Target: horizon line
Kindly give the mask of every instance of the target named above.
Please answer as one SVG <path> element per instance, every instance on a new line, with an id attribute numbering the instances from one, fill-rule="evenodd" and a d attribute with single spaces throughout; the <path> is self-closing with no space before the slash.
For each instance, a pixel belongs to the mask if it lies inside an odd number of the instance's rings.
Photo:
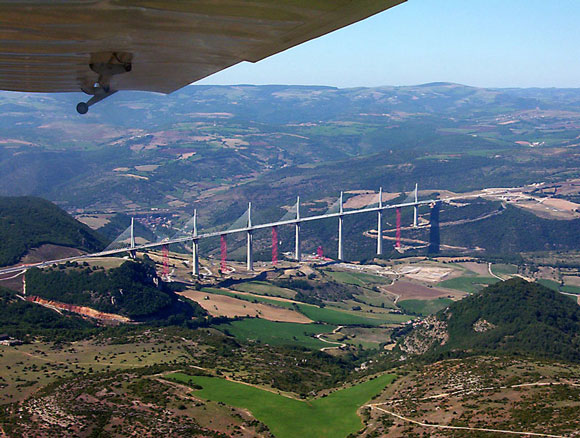
<path id="1" fill-rule="evenodd" d="M 185 88 L 195 86 L 214 87 L 279 87 L 283 86 L 288 87 L 311 87 L 330 88 L 342 90 L 353 89 L 388 88 L 412 88 L 432 86 L 458 86 L 477 89 L 503 90 L 518 89 L 526 90 L 527 89 L 557 89 L 580 90 L 580 86 L 576 87 L 564 86 L 480 86 L 464 84 L 455 82 L 437 81 L 423 83 L 403 85 L 384 84 L 380 85 L 341 86 L 322 84 L 293 84 L 275 83 L 253 84 L 249 83 L 223 84 L 212 84 L 194 83 L 188 84 Z"/>

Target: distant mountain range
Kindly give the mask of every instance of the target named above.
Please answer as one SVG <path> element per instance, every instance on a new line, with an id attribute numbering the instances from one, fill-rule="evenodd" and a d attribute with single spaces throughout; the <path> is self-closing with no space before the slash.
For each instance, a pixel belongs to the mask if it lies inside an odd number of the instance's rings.
<path id="1" fill-rule="evenodd" d="M 413 181 L 426 179 L 422 186 L 446 182 L 424 172 L 408 174 L 407 163 L 443 154 L 463 155 L 468 168 L 523 166 L 510 153 L 535 143 L 551 146 L 572 146 L 580 133 L 580 89 L 485 89 L 445 83 L 436 83 L 410 87 L 388 87 L 340 89 L 329 87 L 291 86 L 189 86 L 169 96 L 132 92 L 120 93 L 103 102 L 84 118 L 74 112 L 75 95 L 0 93 L 0 172 L 4 179 L 0 195 L 40 195 L 76 208 L 109 208 L 126 211 L 134 204 L 141 207 L 166 206 L 174 199 L 193 202 L 212 188 L 262 179 L 281 177 L 303 179 L 313 172 L 323 176 L 344 168 L 342 161 L 358 158 L 351 166 L 356 175 L 347 174 L 340 182 L 343 189 L 372 183 L 408 188 Z M 427 164 L 449 174 L 448 165 L 429 160 Z M 393 171 L 392 166 L 400 168 L 398 181 L 386 176 Z"/>
<path id="2" fill-rule="evenodd" d="M 512 88 L 504 89 L 479 88 L 457 84 L 440 82 L 413 86 L 393 86 L 349 88 L 342 89 L 333 87 L 276 85 L 188 86 L 168 96 L 153 93 L 135 92 L 122 92 L 96 106 L 90 114 L 80 118 L 73 109 L 81 94 L 30 94 L 6 92 L 0 93 L 0 108 L 4 115 L 0 126 L 21 135 L 18 122 L 26 122 L 30 127 L 47 125 L 56 121 L 65 124 L 73 123 L 85 127 L 97 123 L 129 129 L 164 129 L 169 124 L 189 122 L 193 119 L 235 119 L 275 125 L 338 120 L 353 116 L 368 117 L 372 116 L 385 117 L 390 113 L 435 114 L 460 118 L 494 116 L 501 112 L 535 110 L 579 111 L 580 107 L 580 89 L 537 88 L 525 89 Z M 82 127 L 77 135 L 82 135 Z"/>
<path id="3" fill-rule="evenodd" d="M 508 186 L 578 177 L 580 165 L 580 89 L 487 89 L 447 83 L 434 83 L 415 86 L 340 89 L 314 86 L 189 86 L 169 96 L 132 92 L 118 93 L 81 118 L 73 109 L 79 95 L 0 93 L 0 172 L 2 179 L 0 195 L 34 195 L 50 199 L 74 214 L 89 212 L 170 215 L 174 225 L 189 219 L 194 207 L 200 212 L 200 226 L 205 228 L 229 226 L 252 202 L 257 216 L 264 220 L 280 219 L 299 194 L 304 202 L 304 215 L 322 199 L 336 198 L 341 190 L 362 190 L 409 191 L 417 182 L 422 189 L 465 191 L 497 186 Z M 120 224 L 107 228 L 110 238 L 122 228 Z"/>

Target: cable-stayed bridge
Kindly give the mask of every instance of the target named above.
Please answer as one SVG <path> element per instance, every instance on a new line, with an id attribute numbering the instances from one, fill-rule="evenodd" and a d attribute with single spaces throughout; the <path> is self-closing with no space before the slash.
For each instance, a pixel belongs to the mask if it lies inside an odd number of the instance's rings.
<path id="1" fill-rule="evenodd" d="M 343 223 L 344 217 L 348 216 L 373 213 L 377 213 L 377 255 L 383 255 L 383 213 L 387 210 L 395 210 L 397 219 L 396 240 L 395 247 L 400 247 L 401 215 L 401 208 L 413 208 L 413 226 L 417 228 L 418 212 L 419 206 L 424 205 L 436 206 L 438 203 L 457 198 L 418 200 L 418 190 L 417 185 L 409 198 L 405 202 L 396 204 L 383 204 L 382 188 L 378 193 L 376 202 L 364 208 L 349 210 L 344 209 L 342 191 L 336 204 L 323 214 L 312 216 L 300 216 L 300 198 L 298 197 L 295 206 L 279 221 L 254 225 L 252 221 L 252 207 L 250 203 L 246 212 L 229 229 L 204 233 L 199 233 L 197 222 L 197 210 L 181 232 L 171 238 L 166 238 L 158 241 L 141 244 L 136 243 L 133 219 L 130 227 L 126 230 L 106 249 L 99 252 L 54 260 L 16 266 L 0 269 L 0 274 L 17 273 L 33 267 L 40 267 L 92 258 L 128 253 L 134 257 L 136 252 L 176 244 L 192 242 L 192 272 L 193 276 L 199 276 L 199 242 L 203 239 L 221 237 L 221 247 L 222 267 L 224 267 L 227 254 L 226 236 L 234 234 L 245 233 L 247 244 L 246 266 L 248 271 L 253 271 L 254 267 L 253 252 L 253 233 L 257 230 L 272 229 L 273 262 L 277 263 L 277 228 L 283 226 L 291 226 L 295 227 L 294 260 L 301 261 L 301 224 L 309 222 L 333 218 L 338 218 L 338 260 L 344 260 L 344 236 Z"/>

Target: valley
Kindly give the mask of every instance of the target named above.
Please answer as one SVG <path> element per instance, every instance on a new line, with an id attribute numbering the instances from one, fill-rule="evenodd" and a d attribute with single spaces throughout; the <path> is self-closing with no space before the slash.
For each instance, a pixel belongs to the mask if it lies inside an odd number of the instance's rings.
<path id="1" fill-rule="evenodd" d="M 126 436 L 275 437 L 411 437 L 577 436 L 580 334 L 580 165 L 580 93 L 574 89 L 485 89 L 443 82 L 417 86 L 344 89 L 302 86 L 190 86 L 168 96 L 126 92 L 101 103 L 103 110 L 89 113 L 81 120 L 68 112 L 68 96 L 0 94 L 0 174 L 0 268 L 22 266 L 0 278 L 0 436 L 38 436 L 117 437 Z M 383 206 L 412 202 L 416 183 L 419 201 L 434 200 L 418 206 L 415 227 L 412 206 L 401 208 L 399 227 L 395 208 L 382 212 L 382 254 L 377 254 L 377 212 L 343 216 L 343 255 L 339 261 L 337 218 L 301 223 L 301 261 L 296 261 L 294 225 L 253 231 L 253 270 L 247 270 L 247 236 L 233 233 L 223 243 L 219 234 L 248 225 L 247 206 L 251 201 L 253 225 L 296 218 L 296 197 L 300 196 L 301 218 L 337 212 L 342 191 L 344 212 L 376 207 L 381 186 Z M 191 235 L 193 209 L 197 209 L 198 231 L 216 235 L 199 241 L 199 275 L 194 277 L 191 241 L 163 246 L 163 239 Z M 96 253 L 114 247 L 125 248 L 118 254 L 31 267 L 33 263 Z M 136 245 L 159 242 L 161 246 L 129 253 L 132 229 Z"/>

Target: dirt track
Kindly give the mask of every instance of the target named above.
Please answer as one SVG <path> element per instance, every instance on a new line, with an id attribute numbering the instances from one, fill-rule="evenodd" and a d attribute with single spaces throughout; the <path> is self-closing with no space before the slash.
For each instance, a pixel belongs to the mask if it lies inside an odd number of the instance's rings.
<path id="1" fill-rule="evenodd" d="M 506 434 L 528 436 L 542 437 L 555 438 L 567 438 L 564 436 L 530 432 L 512 431 L 496 429 L 481 428 L 458 426 L 442 425 L 425 423 L 403 416 L 380 407 L 375 404 L 369 404 L 368 407 L 378 410 L 395 417 L 406 422 L 409 422 L 423 427 L 453 430 L 459 430 L 474 431 Z"/>
<path id="2" fill-rule="evenodd" d="M 423 427 L 453 430 L 464 430 L 505 434 L 554 438 L 566 438 L 565 436 L 525 431 L 513 431 L 498 429 L 461 426 L 455 426 L 427 423 L 422 422 L 399 414 L 381 407 L 397 400 L 390 400 L 386 402 L 366 404 L 366 406 L 380 411 L 406 422 L 412 423 Z M 518 388 L 540 386 L 550 386 L 557 385 L 579 387 L 580 385 L 573 382 L 566 381 L 564 382 L 535 382 L 518 384 L 507 386 L 482 388 L 478 391 L 484 391 L 496 389 Z M 439 394 L 421 398 L 420 400 L 430 400 L 446 398 L 452 396 L 457 396 L 469 392 L 475 391 L 471 388 Z"/>

